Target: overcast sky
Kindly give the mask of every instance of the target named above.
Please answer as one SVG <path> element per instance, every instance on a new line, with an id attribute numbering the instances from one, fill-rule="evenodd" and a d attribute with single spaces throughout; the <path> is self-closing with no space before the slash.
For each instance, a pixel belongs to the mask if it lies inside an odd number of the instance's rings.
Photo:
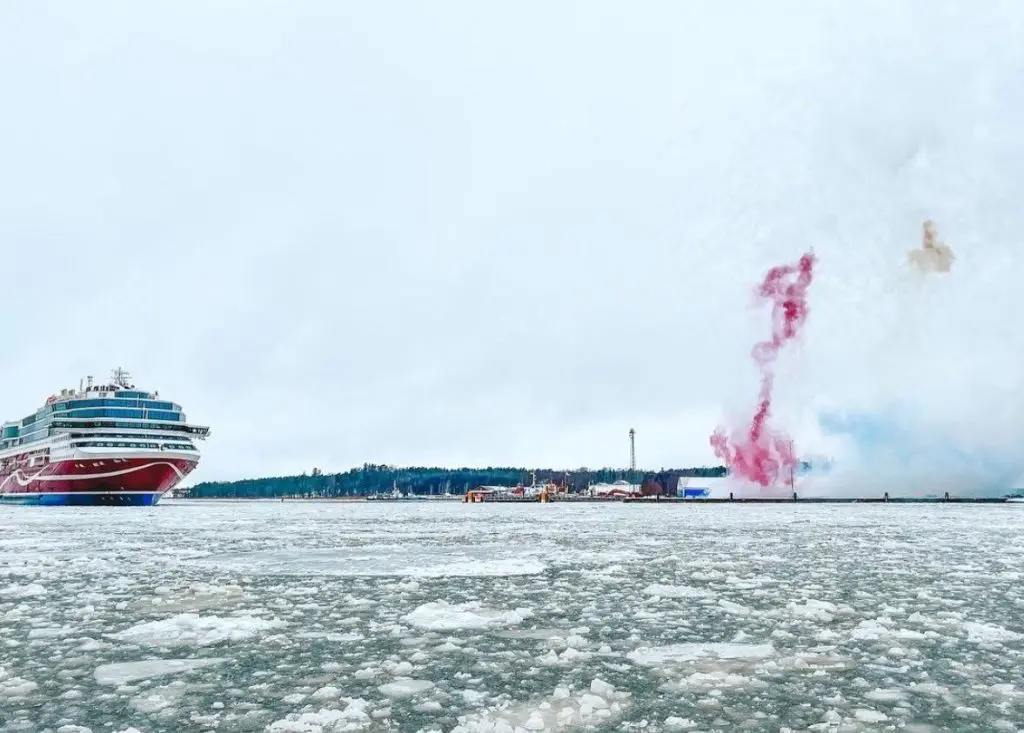
<path id="1" fill-rule="evenodd" d="M 780 363 L 778 417 L 804 452 L 843 450 L 816 423 L 823 411 L 908 416 L 923 443 L 952 436 L 980 449 L 1006 451 L 1022 443 L 1022 278 L 1024 7 L 1015 2 L 562 2 L 174 2 L 2 3 L 0 9 L 0 238 L 6 308 L 0 386 L 3 418 L 22 418 L 56 390 L 120 365 L 212 429 L 195 480 L 343 469 L 364 463 L 579 467 L 628 463 L 627 429 L 636 427 L 638 463 L 647 468 L 713 463 L 707 437 L 720 422 L 746 419 L 758 391 L 749 347 L 767 334 L 768 314 L 751 309 L 751 289 L 766 268 L 813 248 L 820 260 L 804 342 Z M 950 274 L 915 283 L 905 267 L 928 216 L 958 257 Z"/>

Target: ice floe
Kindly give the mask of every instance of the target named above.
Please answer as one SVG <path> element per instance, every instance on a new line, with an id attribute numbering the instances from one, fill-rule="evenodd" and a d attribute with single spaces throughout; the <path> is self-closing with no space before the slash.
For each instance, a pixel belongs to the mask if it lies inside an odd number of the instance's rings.
<path id="1" fill-rule="evenodd" d="M 611 685 L 596 677 L 590 684 L 589 689 L 577 691 L 565 686 L 558 686 L 552 694 L 541 700 L 519 703 L 509 702 L 490 707 L 483 711 L 461 716 L 451 733 L 515 733 L 519 731 L 556 731 L 608 723 L 618 719 L 629 704 L 630 694 L 619 692 Z"/>
<path id="2" fill-rule="evenodd" d="M 650 667 L 662 667 L 677 664 L 708 660 L 758 660 L 770 658 L 776 653 L 775 648 L 770 644 L 708 643 L 685 643 L 653 648 L 643 647 L 629 653 L 627 657 L 637 664 Z"/>
<path id="3" fill-rule="evenodd" d="M 400 678 L 391 682 L 384 684 L 379 687 L 380 692 L 388 697 L 395 698 L 401 698 L 410 697 L 431 690 L 435 685 L 432 681 L 407 678 Z"/>
<path id="4" fill-rule="evenodd" d="M 225 617 L 203 616 L 193 613 L 183 613 L 169 618 L 135 625 L 115 634 L 110 637 L 126 643 L 152 647 L 196 646 L 201 647 L 227 642 L 247 641 L 265 631 L 282 627 L 284 622 L 248 616 Z"/>
<path id="5" fill-rule="evenodd" d="M 229 661 L 229 658 L 218 658 L 188 659 L 154 659 L 129 662 L 112 663 L 99 666 L 93 671 L 96 682 L 103 685 L 121 685 L 142 680 L 186 672 L 220 664 Z"/>
<path id="6" fill-rule="evenodd" d="M 459 604 L 451 604 L 443 600 L 423 604 L 404 616 L 403 620 L 415 627 L 430 631 L 448 631 L 464 629 L 483 629 L 495 626 L 506 626 L 519 624 L 533 615 L 532 609 L 520 608 L 507 611 L 492 610 L 484 607 L 478 602 L 471 602 Z"/>
<path id="7" fill-rule="evenodd" d="M 268 733 L 340 733 L 344 731 L 359 731 L 370 727 L 372 720 L 368 711 L 369 705 L 364 699 L 344 699 L 344 707 L 336 709 L 325 708 L 315 712 L 292 714 L 271 723 L 266 729 Z"/>

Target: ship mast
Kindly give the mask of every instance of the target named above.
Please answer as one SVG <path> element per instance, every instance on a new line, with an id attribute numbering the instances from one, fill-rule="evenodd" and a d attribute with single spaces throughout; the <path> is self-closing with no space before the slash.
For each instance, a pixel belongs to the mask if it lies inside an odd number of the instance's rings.
<path id="1" fill-rule="evenodd" d="M 126 371 L 119 367 L 111 371 L 113 372 L 111 376 L 113 384 L 127 389 L 130 385 L 130 374 Z"/>

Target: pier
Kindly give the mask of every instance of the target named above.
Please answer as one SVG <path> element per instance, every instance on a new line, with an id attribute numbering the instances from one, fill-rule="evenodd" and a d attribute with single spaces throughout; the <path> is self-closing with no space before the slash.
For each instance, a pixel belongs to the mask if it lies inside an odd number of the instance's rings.
<path id="1" fill-rule="evenodd" d="M 716 505 L 727 504 L 903 504 L 1019 504 L 1024 508 L 1024 499 L 1017 497 L 958 497 L 947 494 L 940 497 L 891 497 L 887 495 L 880 497 L 801 497 L 797 494 L 781 497 L 698 497 L 639 496 L 633 497 L 598 497 L 560 493 L 548 495 L 526 496 L 504 495 L 473 495 L 473 491 L 463 497 L 453 497 L 467 503 L 593 503 L 606 504 L 613 503 L 649 505 L 654 504 Z"/>
<path id="2" fill-rule="evenodd" d="M 882 504 L 937 504 L 948 503 L 971 504 L 995 504 L 1014 503 L 1007 497 L 984 497 L 978 498 L 956 497 L 872 497 L 865 498 L 853 497 L 788 497 L 704 498 L 660 497 L 654 499 L 643 497 L 621 499 L 623 503 L 663 503 L 686 504 L 791 504 L 795 503 L 810 504 L 861 504 L 865 503 Z"/>

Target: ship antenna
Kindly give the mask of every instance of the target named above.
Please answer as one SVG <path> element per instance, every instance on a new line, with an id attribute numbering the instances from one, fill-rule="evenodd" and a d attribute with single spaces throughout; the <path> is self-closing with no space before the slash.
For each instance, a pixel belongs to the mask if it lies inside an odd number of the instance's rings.
<path id="1" fill-rule="evenodd" d="M 119 367 L 112 371 L 112 379 L 115 384 L 121 387 L 128 387 L 129 384 L 130 374 Z"/>

